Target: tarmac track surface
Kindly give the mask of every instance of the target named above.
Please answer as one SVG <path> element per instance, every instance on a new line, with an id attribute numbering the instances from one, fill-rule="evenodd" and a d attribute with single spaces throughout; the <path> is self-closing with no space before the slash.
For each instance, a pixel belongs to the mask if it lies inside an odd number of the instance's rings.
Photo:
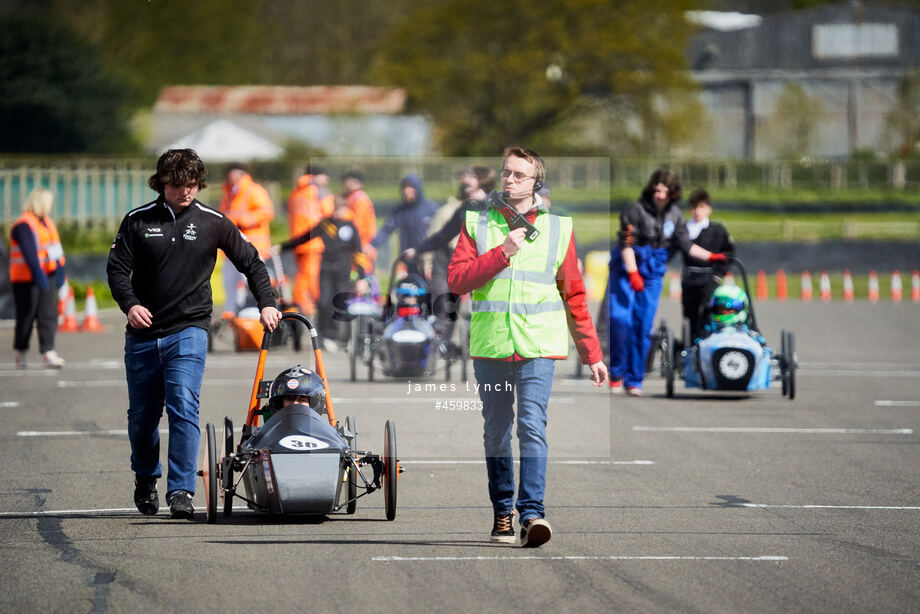
<path id="1" fill-rule="evenodd" d="M 105 334 L 59 334 L 58 349 L 69 362 L 62 371 L 14 371 L 10 357 L 0 365 L 1 460 L 0 484 L 0 609 L 7 611 L 98 612 L 170 611 L 262 612 L 320 609 L 331 611 L 684 611 L 689 612 L 916 611 L 920 602 L 920 374 L 920 306 L 910 305 L 768 303 L 760 306 L 757 317 L 769 343 L 778 348 L 781 328 L 795 331 L 800 364 L 796 401 L 787 400 L 776 390 L 749 398 L 724 399 L 677 388 L 678 399 L 664 399 L 662 379 L 651 375 L 641 400 L 612 395 L 572 376 L 574 363 L 558 364 L 550 411 L 547 513 L 555 532 L 551 542 L 536 551 L 488 543 L 491 516 L 481 452 L 481 418 L 478 411 L 435 409 L 436 402 L 477 400 L 455 377 L 456 391 L 414 390 L 398 380 L 348 382 L 345 354 L 325 354 L 338 416 L 357 416 L 360 449 L 381 450 L 385 419 L 395 419 L 402 463 L 397 519 L 386 522 L 381 492 L 361 499 L 355 516 L 335 514 L 323 519 L 273 518 L 240 509 L 214 526 L 205 523 L 200 491 L 196 522 L 170 520 L 164 508 L 156 518 L 134 512 L 126 424 L 121 313 L 104 312 Z M 242 424 L 255 366 L 255 354 L 220 350 L 209 356 L 201 398 L 201 423 L 221 424 L 225 414 Z M 313 358 L 286 348 L 271 352 L 267 374 Z M 661 315 L 676 324 L 676 304 L 664 300 Z M 2 328 L 0 344 L 11 348 L 12 329 Z"/>

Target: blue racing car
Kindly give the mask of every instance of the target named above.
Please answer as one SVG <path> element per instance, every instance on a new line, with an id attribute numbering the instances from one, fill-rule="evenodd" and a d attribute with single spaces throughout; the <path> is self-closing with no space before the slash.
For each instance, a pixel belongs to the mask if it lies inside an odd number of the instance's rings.
<path id="1" fill-rule="evenodd" d="M 653 335 L 657 342 L 652 345 L 661 354 L 661 373 L 666 381 L 666 395 L 673 398 L 675 378 L 683 378 L 686 388 L 741 393 L 769 389 L 773 381 L 780 380 L 783 395 L 791 400 L 795 398 L 795 377 L 797 366 L 794 333 L 784 330 L 781 334 L 781 348 L 778 353 L 769 348 L 758 328 L 749 296 L 746 274 L 742 263 L 736 259 L 730 262 L 739 272 L 745 288 L 718 279 L 707 303 L 701 314 L 703 335 L 691 340 L 689 319 L 684 321 L 682 335 L 679 341 L 663 321 Z"/>

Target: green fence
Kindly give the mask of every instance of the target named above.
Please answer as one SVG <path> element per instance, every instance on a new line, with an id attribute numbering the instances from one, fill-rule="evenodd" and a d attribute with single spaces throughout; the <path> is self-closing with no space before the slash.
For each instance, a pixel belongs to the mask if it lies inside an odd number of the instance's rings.
<path id="1" fill-rule="evenodd" d="M 19 161 L 15 158 L 0 159 L 0 223 L 7 224 L 18 217 L 21 205 L 34 187 L 47 187 L 55 193 L 55 220 L 82 225 L 117 223 L 129 210 L 153 199 L 156 194 L 145 185 L 153 167 L 150 160 L 91 162 L 81 160 Z M 813 190 L 829 200 L 872 190 L 905 196 L 920 193 L 920 163 L 857 161 L 760 162 L 756 163 L 732 161 L 671 161 L 668 165 L 680 175 L 683 184 L 689 187 L 701 185 L 711 190 L 768 190 L 774 199 L 785 190 Z M 553 191 L 554 199 L 571 204 L 588 203 L 591 209 L 605 212 L 612 194 L 628 194 L 630 199 L 640 190 L 653 170 L 662 165 L 662 161 L 571 158 L 547 158 L 547 180 Z M 351 158 L 314 159 L 326 168 L 333 181 L 332 190 L 340 189 L 339 178 L 346 170 L 359 169 L 365 172 L 368 193 L 388 201 L 398 199 L 397 187 L 399 179 L 408 172 L 415 172 L 421 176 L 431 197 L 442 200 L 456 191 L 458 171 L 472 164 L 482 164 L 498 168 L 501 160 L 494 158 Z M 253 163 L 253 176 L 268 188 L 276 205 L 280 206 L 306 162 L 283 162 Z M 213 164 L 210 169 L 210 187 L 200 195 L 203 201 L 216 207 L 220 196 L 221 167 Z"/>
<path id="2" fill-rule="evenodd" d="M 55 195 L 55 205 L 53 216 L 57 221 L 87 224 L 95 222 L 119 220 L 129 210 L 153 199 L 157 195 L 146 184 L 151 171 L 136 167 L 112 166 L 41 167 L 24 166 L 16 168 L 0 168 L 0 203 L 2 203 L 3 221 L 9 223 L 18 217 L 23 203 L 33 188 L 40 187 L 50 189 Z"/>

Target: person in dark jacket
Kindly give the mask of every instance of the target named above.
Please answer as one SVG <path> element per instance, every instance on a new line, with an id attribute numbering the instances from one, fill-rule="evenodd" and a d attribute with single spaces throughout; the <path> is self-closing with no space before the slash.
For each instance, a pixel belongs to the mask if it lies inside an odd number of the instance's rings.
<path id="1" fill-rule="evenodd" d="M 14 338 L 15 368 L 27 368 L 26 358 L 33 329 L 37 325 L 40 350 L 45 367 L 54 369 L 63 367 L 64 361 L 54 349 L 57 326 L 57 290 L 65 284 L 65 258 L 56 226 L 50 216 L 53 205 L 53 195 L 48 189 L 38 188 L 31 192 L 22 208 L 22 213 L 11 229 L 10 277 L 15 307 L 16 321 Z"/>
<path id="2" fill-rule="evenodd" d="M 403 252 L 404 258 L 411 260 L 426 252 L 433 252 L 433 257 L 430 285 L 433 298 L 433 309 L 438 321 L 439 332 L 446 340 L 451 337 L 457 316 L 457 296 L 450 292 L 446 281 L 447 269 L 467 213 L 475 207 L 479 207 L 493 189 L 497 181 L 497 174 L 494 169 L 484 166 L 472 166 L 461 173 L 457 196 L 450 198 L 446 204 L 439 208 L 432 220 L 428 236 L 419 244 Z"/>
<path id="3" fill-rule="evenodd" d="M 198 422 L 199 396 L 207 350 L 207 331 L 211 318 L 212 302 L 210 281 L 219 248 L 246 277 L 261 310 L 260 321 L 270 331 L 281 321 L 267 273 L 256 249 L 226 216 L 194 199 L 200 189 L 206 186 L 206 169 L 198 156 L 191 148 L 165 151 L 148 183 L 159 195 L 156 200 L 130 211 L 123 220 L 111 246 L 107 266 L 108 281 L 114 299 L 127 317 L 125 340 L 125 363 L 129 397 L 128 428 L 131 450 L 131 466 L 135 474 L 134 502 L 141 514 L 156 515 L 159 505 L 155 481 L 161 476 L 159 424 L 165 406 L 169 424 L 168 476 L 166 497 L 172 517 L 192 519 L 195 513 L 192 498 L 195 490 L 200 434 Z"/>
<path id="4" fill-rule="evenodd" d="M 681 195 L 680 178 L 674 173 L 663 168 L 653 172 L 638 201 L 629 205 L 621 212 L 617 246 L 611 250 L 609 293 L 609 345 L 611 360 L 611 389 L 621 389 L 624 383 L 630 396 L 641 396 L 645 370 L 645 362 L 650 346 L 650 334 L 662 287 L 662 281 L 668 260 L 678 249 L 687 255 L 709 262 L 727 260 L 724 255 L 715 253 L 693 244 L 688 235 L 684 218 L 676 204 Z"/>
<path id="5" fill-rule="evenodd" d="M 332 215 L 321 220 L 307 231 L 280 244 L 280 250 L 291 250 L 318 237 L 324 243 L 320 271 L 320 299 L 318 303 L 318 327 L 323 336 L 324 347 L 333 348 L 333 343 L 345 340 L 346 332 L 335 317 L 337 310 L 345 303 L 341 299 L 352 291 L 352 273 L 357 278 L 358 292 L 367 291 L 363 281 L 367 271 L 371 269 L 371 260 L 362 252 L 361 239 L 357 228 L 351 219 L 352 215 L 344 196 L 336 195 L 334 202 L 334 207 Z"/>
<path id="6" fill-rule="evenodd" d="M 721 253 L 730 259 L 734 254 L 734 245 L 725 226 L 710 220 L 712 209 L 710 196 L 706 190 L 699 188 L 692 192 L 688 200 L 688 206 L 691 218 L 686 223 L 689 238 L 697 245 L 711 252 Z M 702 335 L 702 326 L 700 309 L 716 286 L 713 274 L 713 266 L 710 262 L 685 255 L 681 282 L 683 317 L 690 322 L 691 340 Z"/>
<path id="7" fill-rule="evenodd" d="M 437 210 L 437 205 L 425 197 L 422 182 L 417 174 L 409 174 L 400 181 L 400 191 L 402 203 L 389 213 L 383 226 L 372 241 L 372 245 L 376 250 L 385 245 L 394 230 L 399 232 L 400 244 L 400 253 L 421 243 L 425 237 L 432 218 Z M 408 262 L 409 273 L 419 273 L 418 265 L 413 262 Z"/>

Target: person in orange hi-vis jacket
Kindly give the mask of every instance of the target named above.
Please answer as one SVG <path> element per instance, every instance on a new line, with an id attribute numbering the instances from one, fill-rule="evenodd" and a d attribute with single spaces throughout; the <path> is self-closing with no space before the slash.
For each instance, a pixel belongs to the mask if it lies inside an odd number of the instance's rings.
<path id="1" fill-rule="evenodd" d="M 264 187 L 254 181 L 245 166 L 239 163 L 231 163 L 226 172 L 226 180 L 223 186 L 223 198 L 220 205 L 220 211 L 236 225 L 257 250 L 261 259 L 265 260 L 271 257 L 270 223 L 274 217 L 274 208 L 268 193 Z M 246 279 L 230 262 L 223 261 L 223 280 L 226 297 L 225 310 L 235 312 L 242 306 L 236 304 L 236 291 L 239 281 Z"/>
<path id="2" fill-rule="evenodd" d="M 358 231 L 364 253 L 373 261 L 376 257 L 376 250 L 370 244 L 377 234 L 377 225 L 374 205 L 363 189 L 363 175 L 357 171 L 350 171 L 341 177 L 346 196 L 346 203 L 353 216 L 352 220 Z"/>
<path id="3" fill-rule="evenodd" d="M 299 236 L 315 226 L 323 219 L 333 214 L 334 196 L 328 190 L 328 174 L 322 169 L 312 165 L 298 180 L 288 199 L 287 207 L 290 233 L 291 238 Z M 317 237 L 297 247 L 294 252 L 297 271 L 294 277 L 293 290 L 294 299 L 302 313 L 314 313 L 320 294 L 320 266 L 325 244 Z"/>

